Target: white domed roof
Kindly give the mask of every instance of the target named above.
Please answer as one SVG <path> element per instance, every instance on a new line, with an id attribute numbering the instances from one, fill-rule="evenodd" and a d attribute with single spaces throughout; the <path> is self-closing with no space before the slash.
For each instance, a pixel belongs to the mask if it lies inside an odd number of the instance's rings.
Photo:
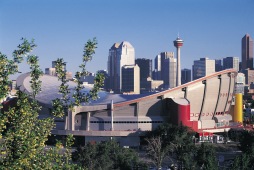
<path id="1" fill-rule="evenodd" d="M 41 92 L 36 96 L 36 100 L 42 103 L 46 106 L 51 107 L 52 105 L 52 100 L 56 99 L 57 98 L 61 98 L 61 96 L 58 91 L 59 91 L 59 87 L 61 83 L 56 76 L 44 75 L 40 77 L 41 82 L 42 80 Z M 111 102 L 112 99 L 114 102 L 115 103 L 122 102 L 135 99 L 143 96 L 150 95 L 148 94 L 127 95 L 119 94 L 111 94 L 105 91 L 99 91 L 98 96 L 99 94 L 99 99 L 95 100 L 96 101 L 91 101 L 88 103 L 82 103 L 82 105 L 90 105 L 107 104 Z M 29 73 L 24 73 L 26 74 L 21 74 L 17 79 L 17 86 L 20 87 L 20 90 L 29 94 L 32 92 L 30 85 L 31 78 Z M 70 96 L 74 93 L 74 88 L 76 87 L 76 83 L 73 82 L 73 81 L 69 81 L 71 82 L 68 82 L 69 88 L 71 93 Z M 82 92 L 87 93 L 91 90 L 91 86 L 85 86 L 85 89 L 82 90 Z"/>

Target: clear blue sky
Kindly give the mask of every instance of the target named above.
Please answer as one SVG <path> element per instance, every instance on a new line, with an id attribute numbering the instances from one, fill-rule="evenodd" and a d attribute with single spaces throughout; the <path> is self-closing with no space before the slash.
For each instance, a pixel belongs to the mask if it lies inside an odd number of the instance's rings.
<path id="1" fill-rule="evenodd" d="M 20 42 L 20 38 L 24 37 L 28 39 L 34 38 L 38 47 L 32 53 L 39 56 L 41 68 L 44 71 L 46 67 L 51 67 L 51 61 L 62 58 L 67 62 L 67 70 L 73 72 L 77 71 L 82 59 L 83 48 L 86 41 L 91 38 L 96 37 L 98 41 L 98 47 L 92 62 L 88 64 L 87 69 L 92 72 L 102 69 L 107 69 L 108 51 L 111 46 L 116 42 L 128 41 L 134 46 L 136 58 L 145 58 L 154 59 L 157 54 L 164 51 L 176 51 L 173 42 L 179 33 L 184 42 L 181 52 L 181 60 L 182 68 L 191 68 L 193 61 L 203 57 L 208 57 L 212 59 L 219 59 L 224 57 L 233 56 L 241 57 L 241 39 L 247 32 L 254 38 L 254 0 L 124 0 L 126 1 L 118 0 L 0 0 L 0 51 L 10 57 L 12 52 Z M 22 65 L 20 69 L 24 72 L 29 70 L 27 66 Z"/>

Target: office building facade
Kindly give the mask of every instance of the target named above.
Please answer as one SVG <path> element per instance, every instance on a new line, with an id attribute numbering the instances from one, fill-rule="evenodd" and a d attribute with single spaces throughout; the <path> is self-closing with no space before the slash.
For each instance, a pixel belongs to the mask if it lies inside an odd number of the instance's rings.
<path id="1" fill-rule="evenodd" d="M 123 93 L 132 94 L 140 94 L 140 69 L 138 65 L 126 65 L 122 67 L 122 91 Z"/>
<path id="2" fill-rule="evenodd" d="M 222 60 L 220 59 L 215 59 L 215 70 L 216 72 L 224 70 L 223 69 Z"/>
<path id="3" fill-rule="evenodd" d="M 159 54 L 155 57 L 154 61 L 154 65 L 153 78 L 155 80 L 162 80 L 161 75 L 161 55 Z"/>
<path id="4" fill-rule="evenodd" d="M 198 78 L 204 77 L 211 74 L 215 72 L 215 60 L 214 60 L 207 58 L 200 58 L 200 60 L 195 60 L 193 65 L 192 68 L 193 76 L 193 80 L 200 79 Z"/>
<path id="5" fill-rule="evenodd" d="M 159 55 L 161 55 L 161 79 L 162 79 L 164 83 L 164 87 L 165 89 L 172 88 L 176 87 L 176 72 L 177 62 L 175 57 L 174 59 L 174 53 L 172 52 L 163 52 Z"/>
<path id="6" fill-rule="evenodd" d="M 109 85 L 111 90 L 112 90 L 116 93 L 121 93 L 122 89 L 122 67 L 126 65 L 134 65 L 135 63 L 135 51 L 133 47 L 129 42 L 125 41 L 124 40 L 121 44 L 117 43 L 116 43 L 109 49 L 108 66 L 108 70 L 109 80 L 110 84 Z"/>
<path id="7" fill-rule="evenodd" d="M 254 83 L 254 70 L 246 69 L 242 71 L 244 73 L 245 77 L 245 84 L 249 86 L 253 81 Z"/>
<path id="8" fill-rule="evenodd" d="M 135 64 L 139 66 L 140 70 L 140 81 L 145 80 L 150 77 L 151 79 L 152 77 L 152 61 L 151 59 L 139 58 L 135 60 Z"/>
<path id="9" fill-rule="evenodd" d="M 45 74 L 53 76 L 57 76 L 56 71 L 56 69 L 54 68 L 45 68 Z"/>
<path id="10" fill-rule="evenodd" d="M 253 70 L 253 41 L 249 34 L 246 34 L 242 39 L 242 70 L 244 70 L 248 68 L 252 70 Z"/>
<path id="11" fill-rule="evenodd" d="M 238 73 L 239 69 L 239 58 L 237 57 L 225 57 L 227 58 L 223 58 L 223 67 L 224 69 L 228 69 L 232 68 L 236 70 Z"/>
<path id="12" fill-rule="evenodd" d="M 181 84 L 183 84 L 187 83 L 191 81 L 191 70 L 189 69 L 185 69 L 187 68 L 181 70 Z"/>

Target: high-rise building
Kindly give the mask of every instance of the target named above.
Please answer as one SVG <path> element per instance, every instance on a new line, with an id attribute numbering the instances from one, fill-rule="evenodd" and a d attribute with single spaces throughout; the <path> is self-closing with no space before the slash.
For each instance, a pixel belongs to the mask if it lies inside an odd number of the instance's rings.
<path id="1" fill-rule="evenodd" d="M 223 67 L 224 69 L 228 69 L 232 68 L 238 71 L 237 72 L 239 71 L 239 58 L 237 57 L 225 57 L 227 58 L 223 58 Z"/>
<path id="2" fill-rule="evenodd" d="M 181 84 L 183 84 L 187 83 L 191 81 L 191 70 L 189 69 L 185 69 L 187 68 L 181 70 Z"/>
<path id="3" fill-rule="evenodd" d="M 200 58 L 200 60 L 195 60 L 193 66 L 192 65 L 193 80 L 195 80 L 200 78 L 211 74 L 215 72 L 215 60 L 212 60 L 208 58 Z"/>
<path id="4" fill-rule="evenodd" d="M 254 70 L 246 69 L 241 71 L 244 73 L 245 77 L 245 84 L 249 86 L 253 81 L 254 83 Z"/>
<path id="5" fill-rule="evenodd" d="M 139 58 L 135 60 L 135 64 L 137 64 L 139 66 L 140 70 L 140 81 L 145 80 L 149 77 L 152 78 L 152 61 L 151 59 Z"/>
<path id="6" fill-rule="evenodd" d="M 181 71 L 180 56 L 180 49 L 183 45 L 183 40 L 178 36 L 176 40 L 173 41 L 175 48 L 176 46 L 177 52 L 177 64 L 176 79 L 176 86 L 182 85 L 181 84 Z"/>
<path id="7" fill-rule="evenodd" d="M 242 39 L 242 70 L 244 70 L 248 68 L 252 70 L 253 68 L 253 41 L 249 34 L 246 34 Z"/>
<path id="8" fill-rule="evenodd" d="M 141 89 L 140 87 L 140 92 L 143 93 L 151 92 L 160 91 L 162 88 L 163 90 L 163 80 L 154 80 L 150 78 L 146 78 L 148 79 L 145 81 L 141 81 L 140 83 Z"/>
<path id="9" fill-rule="evenodd" d="M 222 61 L 221 59 L 215 59 L 215 70 L 216 72 L 221 71 L 223 70 Z"/>
<path id="10" fill-rule="evenodd" d="M 45 68 L 45 74 L 53 76 L 57 76 L 56 71 L 56 69 L 54 68 Z"/>
<path id="11" fill-rule="evenodd" d="M 118 43 L 114 43 L 112 47 L 109 49 L 108 64 L 108 68 L 109 90 L 113 90 L 117 89 L 117 80 L 118 76 L 117 71 L 117 50 L 120 44 Z"/>
<path id="12" fill-rule="evenodd" d="M 159 55 L 161 55 L 161 77 L 164 82 L 164 88 L 167 88 L 165 89 L 176 87 L 176 58 L 174 58 L 174 53 L 172 52 L 163 52 Z"/>
<path id="13" fill-rule="evenodd" d="M 239 62 L 239 70 L 242 70 L 242 62 Z"/>
<path id="14" fill-rule="evenodd" d="M 126 65 L 122 67 L 122 87 L 121 91 L 124 93 L 133 94 L 140 94 L 140 69 L 138 65 Z"/>
<path id="15" fill-rule="evenodd" d="M 155 57 L 154 64 L 153 79 L 156 80 L 162 80 L 161 75 L 161 55 L 159 54 Z"/>
<path id="16" fill-rule="evenodd" d="M 112 90 L 116 93 L 120 93 L 122 89 L 122 67 L 126 65 L 134 65 L 135 63 L 135 51 L 133 47 L 129 42 L 125 41 L 124 40 L 121 44 L 117 43 L 116 43 L 109 49 L 108 64 L 108 72 L 109 76 L 110 88 Z"/>
<path id="17" fill-rule="evenodd" d="M 52 61 L 52 68 L 45 68 L 45 74 L 53 76 L 57 76 L 56 70 L 55 66 L 56 68 L 56 61 Z M 66 78 L 67 80 L 71 80 L 72 78 L 72 72 L 67 72 L 66 65 L 66 63 L 65 62 L 63 66 L 63 70 L 64 70 L 66 74 Z"/>

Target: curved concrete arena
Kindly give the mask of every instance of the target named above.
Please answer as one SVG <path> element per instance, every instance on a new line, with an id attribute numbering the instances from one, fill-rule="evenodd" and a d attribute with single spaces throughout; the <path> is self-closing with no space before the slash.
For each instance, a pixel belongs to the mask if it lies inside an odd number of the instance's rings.
<path id="1" fill-rule="evenodd" d="M 228 69 L 196 80 L 171 89 L 155 93 L 136 95 L 111 94 L 107 92 L 101 91 L 98 100 L 87 103 L 83 103 L 82 106 L 75 107 L 75 111 L 71 112 L 63 119 L 55 119 L 56 127 L 51 133 L 61 135 L 71 134 L 79 136 L 85 136 L 85 141 L 99 141 L 107 138 L 114 137 L 119 139 L 121 145 L 130 145 L 135 146 L 139 145 L 139 136 L 143 136 L 144 132 L 152 130 L 165 121 L 177 124 L 181 123 L 192 128 L 196 131 L 207 129 L 215 129 L 224 126 L 228 126 L 233 117 L 229 113 L 233 96 L 235 80 L 237 73 L 234 69 Z M 40 118 L 44 118 L 50 116 L 51 106 L 51 101 L 60 96 L 58 93 L 58 87 L 60 83 L 55 76 L 43 75 L 41 79 L 42 83 L 42 91 L 36 98 L 43 107 L 40 114 Z M 17 86 L 27 93 L 31 93 L 30 82 L 30 78 L 29 74 L 24 74 L 17 78 Z M 72 92 L 74 91 L 75 83 L 69 81 L 69 86 Z M 92 87 L 86 87 L 86 93 Z"/>

